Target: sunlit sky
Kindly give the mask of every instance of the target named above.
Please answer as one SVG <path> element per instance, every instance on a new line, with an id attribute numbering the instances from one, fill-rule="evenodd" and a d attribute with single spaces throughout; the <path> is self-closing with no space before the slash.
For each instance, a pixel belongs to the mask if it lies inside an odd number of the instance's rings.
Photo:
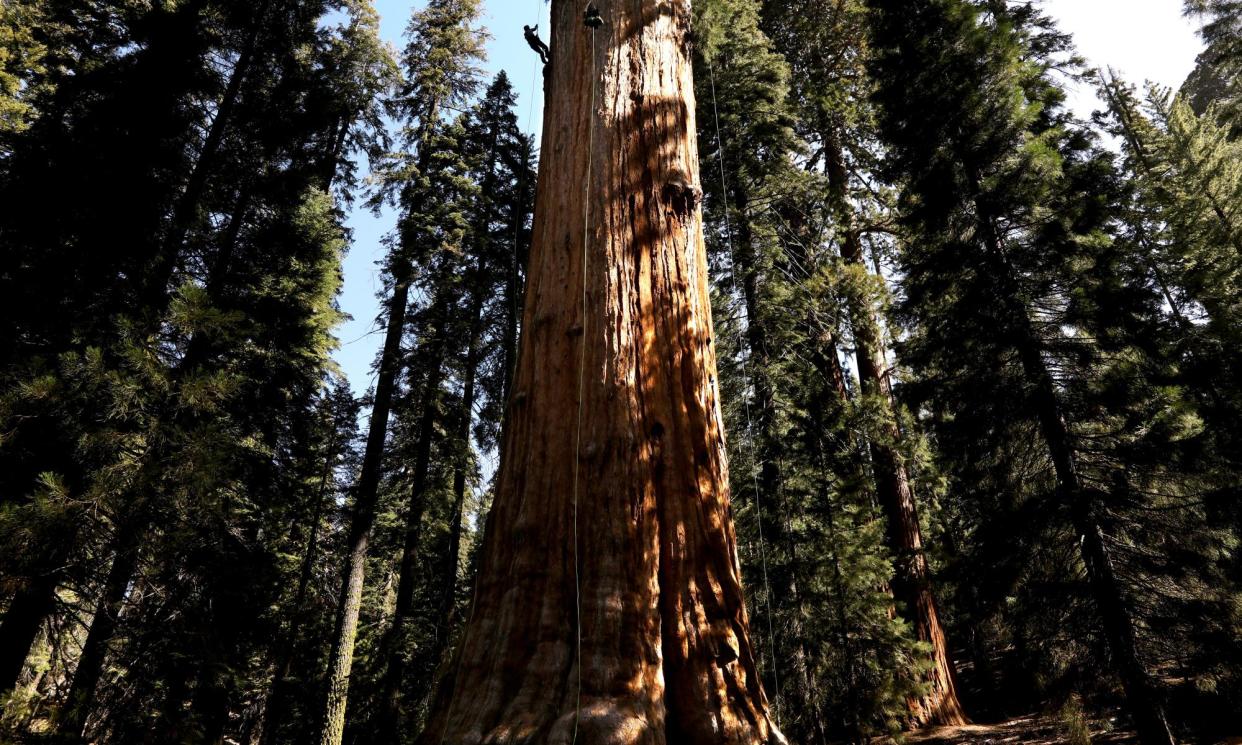
<path id="1" fill-rule="evenodd" d="M 1182 0 L 1043 0 L 1047 11 L 1074 37 L 1080 53 L 1095 67 L 1113 67 L 1126 79 L 1138 84 L 1148 81 L 1176 89 L 1192 69 L 1202 47 L 1193 21 L 1181 16 Z M 390 212 L 379 217 L 357 210 L 349 219 L 354 242 L 345 263 L 345 286 L 341 301 L 342 308 L 354 318 L 339 329 L 341 345 L 335 357 L 357 396 L 367 392 L 373 384 L 372 366 L 382 341 L 382 331 L 376 326 L 379 304 L 376 294 L 382 289 L 377 263 L 385 251 L 381 240 L 393 227 L 394 217 Z M 541 120 L 542 95 L 537 86 L 536 58 L 523 41 L 522 26 L 543 18 L 541 33 L 547 39 L 547 8 L 544 0 L 485 0 L 484 25 L 489 33 L 487 71 L 492 74 L 506 70 L 519 95 L 519 117 L 524 128 L 537 134 Z M 382 35 L 399 49 L 409 14 L 426 0 L 376 0 L 375 4 L 382 17 Z M 1084 118 L 1099 106 L 1092 89 L 1071 90 L 1071 106 Z"/>

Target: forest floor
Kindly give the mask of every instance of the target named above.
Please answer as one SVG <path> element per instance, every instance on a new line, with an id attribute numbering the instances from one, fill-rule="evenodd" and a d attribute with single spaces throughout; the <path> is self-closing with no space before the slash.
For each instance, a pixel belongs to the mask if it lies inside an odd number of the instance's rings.
<path id="1" fill-rule="evenodd" d="M 1082 741 L 1069 736 L 1066 722 L 1054 714 L 1031 714 L 995 724 L 977 724 L 955 727 L 938 727 L 907 735 L 904 742 L 922 745 L 998 745 L 1010 743 L 1026 745 L 1063 745 Z M 1110 718 L 1092 720 L 1088 723 L 1091 733 L 1090 742 L 1094 745 L 1127 745 L 1138 742 L 1133 733 L 1115 728 Z"/>
<path id="2" fill-rule="evenodd" d="M 1033 714 L 994 724 L 975 724 L 957 727 L 940 727 L 909 734 L 904 739 L 904 743 L 922 745 L 999 745 L 1011 743 L 1025 745 L 1076 745 L 1086 741 L 1070 737 L 1065 720 L 1053 714 Z M 1112 718 L 1096 718 L 1088 722 L 1091 745 L 1130 745 L 1139 742 L 1132 731 L 1115 728 Z M 1242 745 L 1242 736 L 1210 741 L 1217 745 Z"/>

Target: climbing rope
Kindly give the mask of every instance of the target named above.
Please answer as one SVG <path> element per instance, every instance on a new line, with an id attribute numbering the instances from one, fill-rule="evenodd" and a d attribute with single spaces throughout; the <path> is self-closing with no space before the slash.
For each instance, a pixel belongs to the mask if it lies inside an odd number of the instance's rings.
<path id="1" fill-rule="evenodd" d="M 538 71 L 538 60 L 532 63 L 532 78 L 526 128 L 529 146 L 533 147 L 534 134 L 532 129 L 534 105 Z M 451 724 L 457 698 L 458 682 L 455 678 L 447 707 L 439 745 L 445 745 L 445 737 Z M 512 259 L 512 276 L 516 277 L 518 270 L 518 255 L 521 229 L 524 219 L 515 219 Z M 476 577 L 466 627 L 467 631 L 473 627 L 473 620 L 478 598 L 479 583 Z M 529 163 L 528 157 L 523 160 L 518 187 L 520 200 L 523 194 L 525 178 Z M 547 0 L 534 0 L 535 27 L 542 21 L 542 4 Z M 511 300 L 515 317 L 520 312 L 515 285 Z M 513 365 L 512 377 L 509 381 L 510 391 L 516 378 L 517 366 L 515 361 Z"/>
<path id="2" fill-rule="evenodd" d="M 774 685 L 773 712 L 778 728 L 780 724 L 781 689 L 778 666 L 776 662 L 776 649 L 765 537 L 763 523 L 763 513 L 758 473 L 759 460 L 754 439 L 754 429 L 749 394 L 743 398 L 751 462 L 752 487 L 755 501 L 762 573 L 767 611 L 767 625 L 769 647 L 772 660 L 772 672 Z M 734 236 L 728 211 L 726 168 L 714 77 L 714 66 L 709 55 L 704 54 L 708 66 L 712 104 L 717 143 L 723 210 L 730 261 L 729 266 L 729 281 L 732 295 L 738 295 L 738 283 L 736 273 L 736 257 L 734 245 Z M 749 371 L 749 353 L 741 358 L 743 379 L 748 392 L 755 388 Z M 747 324 L 754 320 L 747 318 Z"/>
<path id="3" fill-rule="evenodd" d="M 584 16 L 584 25 L 590 29 L 590 44 L 591 74 L 589 80 L 591 91 L 587 125 L 588 131 L 588 152 L 586 176 L 583 189 L 583 234 L 581 263 L 582 283 L 582 314 L 578 376 L 578 401 L 572 488 L 573 526 L 573 546 L 576 634 L 576 668 L 577 672 L 574 722 L 571 743 L 576 744 L 580 721 L 582 689 L 582 646 L 583 634 L 581 614 L 581 593 L 579 559 L 579 497 L 580 461 L 585 393 L 585 375 L 588 321 L 588 291 L 591 202 L 591 180 L 593 171 L 596 91 L 596 53 L 595 32 L 602 24 L 602 19 L 592 3 L 588 3 Z"/>
<path id="4" fill-rule="evenodd" d="M 527 138 L 526 146 L 518 182 L 518 202 L 524 197 L 526 176 L 529 169 L 530 158 L 533 154 L 535 135 L 533 127 L 533 117 L 539 73 L 539 60 L 535 57 L 532 61 L 532 68 L 528 108 L 524 132 Z M 514 221 L 514 233 L 511 268 L 514 285 L 510 300 L 512 314 L 517 320 L 515 326 L 521 322 L 521 308 L 519 307 L 516 280 L 519 269 L 519 253 L 521 229 L 525 221 L 523 215 Z M 543 16 L 542 6 L 547 0 L 534 0 L 535 24 L 536 29 L 542 22 Z M 516 360 L 513 360 L 508 389 L 511 391 L 516 378 L 517 370 Z"/>

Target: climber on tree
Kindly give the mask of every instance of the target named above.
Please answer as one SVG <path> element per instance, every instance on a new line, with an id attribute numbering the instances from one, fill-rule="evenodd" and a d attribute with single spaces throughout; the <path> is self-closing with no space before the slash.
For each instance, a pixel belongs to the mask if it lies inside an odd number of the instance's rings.
<path id="1" fill-rule="evenodd" d="M 584 24 L 593 30 L 600 28 L 603 24 L 603 20 L 600 12 L 593 3 L 589 3 L 584 15 Z"/>
<path id="2" fill-rule="evenodd" d="M 538 53 L 543 64 L 547 65 L 549 61 L 550 51 L 549 47 L 538 37 L 538 25 L 533 27 L 524 25 L 524 37 L 531 49 Z"/>

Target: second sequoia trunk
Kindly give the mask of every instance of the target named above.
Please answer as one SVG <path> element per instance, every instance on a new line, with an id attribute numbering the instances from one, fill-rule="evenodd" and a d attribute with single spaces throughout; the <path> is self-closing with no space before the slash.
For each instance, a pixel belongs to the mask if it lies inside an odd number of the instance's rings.
<path id="1" fill-rule="evenodd" d="M 750 641 L 727 488 L 727 463 L 717 394 L 706 260 L 702 237 L 689 43 L 690 1 L 611 0 L 599 3 L 604 26 L 593 32 L 583 24 L 581 3 L 553 2 L 553 51 L 522 347 L 511 400 L 502 468 L 482 554 L 473 610 L 452 676 L 435 706 L 423 742 L 726 744 L 783 742 L 771 719 Z"/>

